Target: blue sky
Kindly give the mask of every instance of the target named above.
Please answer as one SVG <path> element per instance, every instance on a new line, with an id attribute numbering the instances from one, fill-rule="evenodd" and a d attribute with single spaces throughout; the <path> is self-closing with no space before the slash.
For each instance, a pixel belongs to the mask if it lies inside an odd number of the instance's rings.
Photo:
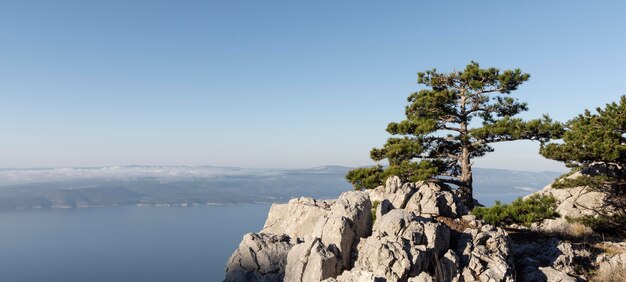
<path id="1" fill-rule="evenodd" d="M 331 164 L 356 166 L 370 164 L 369 149 L 383 144 L 388 136 L 384 130 L 388 122 L 402 120 L 407 95 L 416 90 L 416 72 L 434 67 L 446 71 L 463 68 L 470 60 L 501 68 L 519 68 L 531 74 L 531 79 L 512 95 L 528 102 L 530 110 L 522 116 L 529 119 L 547 113 L 562 122 L 585 110 L 616 100 L 626 92 L 626 17 L 626 1 L 440 1 L 310 1 L 8 1 L 0 1 L 0 167 L 42 167 L 147 164 L 225 165 L 230 166 L 295 168 Z M 538 143 L 516 142 L 496 146 L 496 152 L 475 162 L 477 166 L 529 170 L 563 170 L 560 164 L 542 159 L 537 153 Z"/>

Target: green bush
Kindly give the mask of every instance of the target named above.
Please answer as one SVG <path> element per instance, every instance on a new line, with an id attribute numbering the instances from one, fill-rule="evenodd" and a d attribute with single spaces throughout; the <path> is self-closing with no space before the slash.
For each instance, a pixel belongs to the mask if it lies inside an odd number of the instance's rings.
<path id="1" fill-rule="evenodd" d="M 377 208 L 380 203 L 379 201 L 374 201 L 372 207 L 371 211 L 372 217 L 372 222 L 373 224 L 376 220 L 376 212 Z"/>
<path id="2" fill-rule="evenodd" d="M 544 219 L 554 218 L 560 215 L 555 211 L 556 205 L 556 201 L 554 197 L 535 194 L 526 199 L 518 198 L 510 204 L 501 204 L 498 200 L 493 207 L 478 207 L 472 210 L 472 214 L 476 215 L 476 217 L 485 221 L 493 225 L 501 225 L 517 223 L 518 224 L 530 225 L 534 222 L 538 222 Z"/>

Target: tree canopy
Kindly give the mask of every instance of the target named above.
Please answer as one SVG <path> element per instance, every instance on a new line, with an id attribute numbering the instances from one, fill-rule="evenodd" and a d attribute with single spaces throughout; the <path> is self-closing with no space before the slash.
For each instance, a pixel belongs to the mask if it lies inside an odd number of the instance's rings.
<path id="1" fill-rule="evenodd" d="M 608 194 L 602 210 L 594 211 L 603 217 L 587 218 L 593 226 L 620 230 L 626 230 L 626 96 L 622 96 L 618 102 L 609 103 L 603 108 L 596 108 L 595 114 L 588 110 L 569 121 L 565 125 L 565 131 L 561 143 L 542 144 L 540 152 L 545 157 L 563 162 L 575 172 L 580 170 L 591 169 L 590 173 L 581 174 L 577 177 L 565 177 L 553 184 L 553 188 L 562 188 L 586 186 L 593 190 L 600 191 Z"/>
<path id="2" fill-rule="evenodd" d="M 459 196 L 468 207 L 473 208 L 472 181 L 471 159 L 483 156 L 494 149 L 488 144 L 516 140 L 534 140 L 545 142 L 562 133 L 562 126 L 548 117 L 527 121 L 513 117 L 528 109 L 527 104 L 508 95 L 529 79 L 530 75 L 518 69 L 501 71 L 495 67 L 483 68 L 476 62 L 470 62 L 464 70 L 445 73 L 433 69 L 418 73 L 417 82 L 425 88 L 409 95 L 405 112 L 406 120 L 388 123 L 387 132 L 393 135 L 382 148 L 373 148 L 370 154 L 371 159 L 377 162 L 388 160 L 388 167 L 383 167 L 380 163 L 375 167 L 358 168 L 349 172 L 346 178 L 358 189 L 373 188 L 381 184 L 389 175 L 397 175 L 404 181 L 411 182 L 435 178 L 459 188 Z"/>
<path id="3" fill-rule="evenodd" d="M 568 167 L 576 169 L 583 168 L 597 162 L 619 164 L 626 165 L 626 96 L 622 96 L 618 104 L 615 102 L 607 104 L 605 108 L 596 108 L 596 113 L 587 110 L 565 124 L 566 131 L 563 135 L 563 143 L 551 143 L 542 145 L 540 151 L 542 155 L 548 158 L 564 162 Z"/>

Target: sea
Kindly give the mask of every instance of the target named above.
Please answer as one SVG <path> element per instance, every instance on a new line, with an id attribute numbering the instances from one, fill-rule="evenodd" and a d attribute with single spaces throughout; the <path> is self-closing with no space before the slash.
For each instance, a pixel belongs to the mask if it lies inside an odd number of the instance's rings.
<path id="1" fill-rule="evenodd" d="M 13 282 L 88 282 L 143 281 L 163 282 L 184 281 L 223 281 L 226 263 L 246 232 L 257 232 L 262 228 L 271 204 L 224 205 L 181 207 L 149 207 L 123 206 L 100 208 L 57 209 L 10 211 L 0 211 L 0 281 Z"/>

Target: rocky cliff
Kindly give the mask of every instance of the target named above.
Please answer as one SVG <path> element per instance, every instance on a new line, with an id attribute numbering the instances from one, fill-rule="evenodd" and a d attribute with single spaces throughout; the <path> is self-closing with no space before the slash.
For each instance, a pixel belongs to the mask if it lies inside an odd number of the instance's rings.
<path id="1" fill-rule="evenodd" d="M 225 281 L 517 281 L 578 281 L 588 279 L 576 266 L 579 262 L 592 263 L 592 250 L 548 236 L 527 237 L 532 233 L 515 232 L 511 234 L 504 229 L 486 224 L 470 215 L 453 191 L 446 185 L 436 182 L 401 183 L 398 177 L 390 177 L 385 185 L 372 190 L 344 192 L 337 200 L 294 199 L 285 204 L 272 205 L 263 231 L 245 235 L 240 245 L 228 260 Z M 622 266 L 622 262 L 611 256 L 598 259 Z"/>

